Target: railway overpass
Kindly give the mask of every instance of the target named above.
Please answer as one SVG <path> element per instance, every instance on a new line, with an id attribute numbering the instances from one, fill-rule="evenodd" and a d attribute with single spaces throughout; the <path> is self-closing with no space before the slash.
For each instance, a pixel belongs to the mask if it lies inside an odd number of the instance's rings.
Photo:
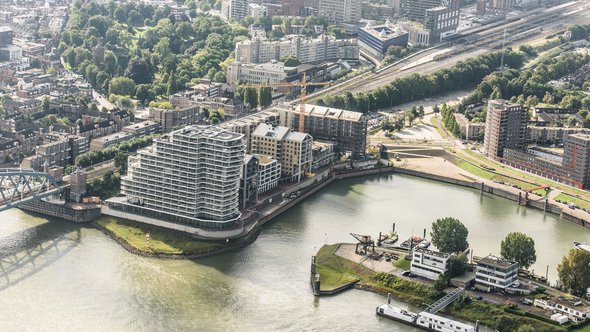
<path id="1" fill-rule="evenodd" d="M 549 8 L 539 8 L 502 21 L 464 31 L 455 40 L 429 48 L 413 54 L 392 64 L 372 72 L 368 72 L 308 95 L 308 99 L 311 103 L 329 95 L 338 95 L 347 92 L 355 93 L 362 92 L 366 93 L 388 84 L 395 79 L 417 73 L 426 74 L 449 67 L 462 60 L 489 52 L 494 49 L 501 48 L 505 35 L 506 39 L 505 46 L 517 46 L 525 43 L 533 38 L 538 38 L 539 30 L 535 33 L 534 29 L 541 27 L 544 33 L 554 33 L 561 30 L 570 25 L 587 23 L 590 19 L 590 5 L 585 1 L 576 1 L 563 6 Z"/>
<path id="2" fill-rule="evenodd" d="M 46 173 L 42 172 L 38 172 L 31 169 L 11 168 L 0 169 L 0 212 L 51 196 L 58 195 L 62 192 L 62 187 L 53 177 Z"/>

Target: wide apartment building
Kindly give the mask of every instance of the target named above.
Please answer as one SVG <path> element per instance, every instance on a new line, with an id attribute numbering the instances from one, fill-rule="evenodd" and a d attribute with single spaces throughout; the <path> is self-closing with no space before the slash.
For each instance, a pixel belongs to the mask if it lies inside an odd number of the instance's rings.
<path id="1" fill-rule="evenodd" d="M 328 61 L 349 60 L 358 61 L 359 55 L 359 48 L 355 39 L 345 40 L 339 40 L 330 36 L 322 35 L 317 38 L 309 39 L 296 35 L 291 35 L 276 41 L 272 41 L 258 37 L 236 43 L 235 52 L 235 58 L 237 62 L 258 64 L 265 63 L 275 60 L 279 61 L 287 56 L 294 56 L 302 63 L 319 63 Z"/>
<path id="2" fill-rule="evenodd" d="M 475 279 L 476 285 L 480 288 L 489 288 L 493 289 L 504 290 L 517 281 L 518 273 L 518 263 L 513 261 L 490 255 L 478 261 L 476 267 L 476 275 Z"/>
<path id="3" fill-rule="evenodd" d="M 252 134 L 251 153 L 254 154 L 265 155 L 277 160 L 281 167 L 283 178 L 287 178 L 292 181 L 299 181 L 304 177 L 306 172 L 311 172 L 312 160 L 313 139 L 309 134 L 294 132 L 287 127 L 275 126 L 269 125 L 265 123 L 260 123 Z"/>
<path id="4" fill-rule="evenodd" d="M 244 135 L 247 151 L 250 152 L 251 148 L 252 135 L 260 123 L 265 123 L 274 126 L 279 126 L 280 120 L 278 112 L 274 109 L 269 109 L 251 114 L 247 116 L 224 122 L 217 125 L 221 128 L 235 132 Z"/>
<path id="5" fill-rule="evenodd" d="M 121 179 L 121 191 L 126 197 L 125 201 L 110 206 L 111 207 L 176 223 L 199 227 L 221 229 L 234 227 L 239 222 L 240 214 L 238 207 L 239 191 L 245 153 L 245 146 L 243 142 L 243 135 L 211 126 L 190 126 L 172 132 L 155 141 L 153 146 L 140 150 L 135 156 L 130 156 L 128 174 Z"/>
<path id="6" fill-rule="evenodd" d="M 308 104 L 306 104 L 304 112 L 304 126 L 305 132 L 311 135 L 316 140 L 335 142 L 335 151 L 342 153 L 350 152 L 355 159 L 364 156 L 366 151 L 367 120 L 363 113 L 343 110 Z M 280 125 L 291 128 L 295 130 L 299 128 L 299 107 L 282 106 L 276 108 L 280 115 Z"/>
<path id="7" fill-rule="evenodd" d="M 490 100 L 488 103 L 484 141 L 484 154 L 490 158 L 499 160 L 503 157 L 504 149 L 508 148 L 517 149 L 524 149 L 526 142 L 526 132 L 528 117 L 527 110 L 522 107 L 522 105 L 503 100 Z"/>

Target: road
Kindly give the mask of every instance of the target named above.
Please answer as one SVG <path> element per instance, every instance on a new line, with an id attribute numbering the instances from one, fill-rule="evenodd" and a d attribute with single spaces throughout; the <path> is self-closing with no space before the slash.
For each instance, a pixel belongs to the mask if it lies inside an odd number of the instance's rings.
<path id="1" fill-rule="evenodd" d="M 547 35 L 564 29 L 564 24 L 571 25 L 590 22 L 590 5 L 585 2 L 580 2 L 562 11 L 567 12 L 578 11 L 570 15 L 565 19 L 559 19 L 549 22 L 537 13 L 526 16 L 514 22 L 499 26 L 467 36 L 465 45 L 476 45 L 475 49 L 453 55 L 444 59 L 437 61 L 432 60 L 433 55 L 442 51 L 452 51 L 452 45 L 441 46 L 427 50 L 422 53 L 413 55 L 387 68 L 373 73 L 369 72 L 337 85 L 322 90 L 308 96 L 308 100 L 313 101 L 328 95 L 337 95 L 346 92 L 356 93 L 370 91 L 386 85 L 395 79 L 416 73 L 427 74 L 444 68 L 448 68 L 462 60 L 490 52 L 495 44 L 502 41 L 504 30 L 506 26 L 506 35 L 510 37 L 517 33 L 539 26 L 543 26 L 543 34 Z M 534 34 L 516 41 L 507 41 L 505 46 L 518 46 L 539 38 L 539 34 Z"/>

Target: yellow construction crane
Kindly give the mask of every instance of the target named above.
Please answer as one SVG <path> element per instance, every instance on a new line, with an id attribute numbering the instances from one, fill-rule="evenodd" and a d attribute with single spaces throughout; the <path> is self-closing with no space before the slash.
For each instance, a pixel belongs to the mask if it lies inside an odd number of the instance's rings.
<path id="1" fill-rule="evenodd" d="M 305 113 L 306 89 L 307 86 L 328 86 L 333 84 L 333 82 L 307 82 L 307 76 L 304 72 L 302 81 L 298 82 L 281 83 L 283 82 L 275 83 L 249 84 L 240 85 L 240 87 L 245 88 L 262 88 L 269 87 L 273 88 L 278 87 L 300 87 L 300 93 L 299 116 L 299 132 L 304 133 L 304 117 Z"/>

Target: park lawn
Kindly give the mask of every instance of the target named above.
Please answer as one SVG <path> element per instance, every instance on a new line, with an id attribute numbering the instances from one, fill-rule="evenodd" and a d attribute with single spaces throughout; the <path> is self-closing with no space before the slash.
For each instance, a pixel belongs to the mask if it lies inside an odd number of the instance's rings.
<path id="1" fill-rule="evenodd" d="M 394 262 L 393 261 L 393 266 L 405 270 L 409 270 L 411 265 L 411 262 L 407 260 L 402 257 L 399 258 L 399 259 Z"/>
<path id="2" fill-rule="evenodd" d="M 157 229 L 110 217 L 101 217 L 95 222 L 99 225 L 130 246 L 141 252 L 147 253 L 168 254 L 188 254 L 201 253 L 224 247 L 224 243 L 218 242 L 196 240 L 187 235 L 175 232 Z M 146 235 L 149 231 L 150 236 L 148 242 Z"/>
<path id="3" fill-rule="evenodd" d="M 524 190 L 532 189 L 540 185 L 517 180 L 509 177 L 500 175 L 487 170 L 483 168 L 477 166 L 465 161 L 459 161 L 457 164 L 460 168 L 472 174 L 485 179 L 497 182 L 510 184 L 512 186 L 516 186 Z M 546 195 L 546 190 L 537 190 L 538 194 L 542 196 Z"/>
<path id="4" fill-rule="evenodd" d="M 316 271 L 318 273 L 320 273 L 320 291 L 331 291 L 338 288 L 349 284 L 360 280 L 354 276 L 347 273 L 342 273 L 325 266 L 317 266 Z"/>
<path id="5" fill-rule="evenodd" d="M 559 189 L 567 193 L 590 198 L 589 193 L 583 190 L 536 176 L 529 173 L 508 167 L 505 165 L 499 164 L 494 161 L 488 159 L 481 155 L 469 150 L 464 150 L 466 153 L 462 155 L 467 159 L 472 159 L 470 162 L 479 163 L 487 167 L 494 168 L 498 172 L 515 177 L 521 178 L 524 180 L 532 182 L 536 184 L 550 186 L 548 187 Z"/>
<path id="6" fill-rule="evenodd" d="M 572 330 L 575 332 L 590 332 L 590 325 L 585 326 L 577 329 Z"/>
<path id="7" fill-rule="evenodd" d="M 577 197 L 565 193 L 561 193 L 555 197 L 555 200 L 560 200 L 558 201 L 569 203 L 573 203 L 577 205 L 578 207 L 583 208 L 587 210 L 590 210 L 590 201 L 585 200 L 581 198 Z"/>

